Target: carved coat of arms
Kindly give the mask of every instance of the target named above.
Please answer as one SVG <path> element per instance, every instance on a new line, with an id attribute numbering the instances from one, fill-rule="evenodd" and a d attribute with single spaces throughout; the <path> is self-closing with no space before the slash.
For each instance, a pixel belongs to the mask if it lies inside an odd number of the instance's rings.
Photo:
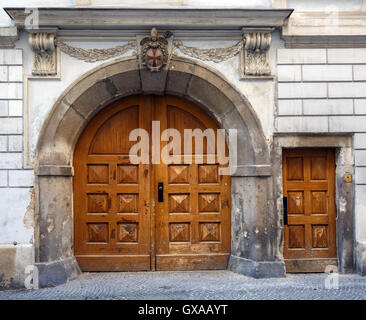
<path id="1" fill-rule="evenodd" d="M 157 28 L 152 28 L 151 35 L 142 39 L 140 43 L 141 47 L 141 56 L 142 64 L 146 66 L 150 71 L 159 71 L 163 66 L 167 64 L 168 58 L 168 41 L 166 36 L 158 35 Z"/>

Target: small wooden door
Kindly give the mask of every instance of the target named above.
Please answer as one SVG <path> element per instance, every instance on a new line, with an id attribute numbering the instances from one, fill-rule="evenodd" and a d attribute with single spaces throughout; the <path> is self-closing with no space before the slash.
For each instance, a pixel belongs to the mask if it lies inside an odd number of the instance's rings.
<path id="1" fill-rule="evenodd" d="M 130 148 L 137 142 L 129 141 L 129 134 L 133 129 L 142 128 L 152 136 L 152 120 L 160 121 L 159 135 L 167 128 L 175 129 L 183 135 L 185 129 L 218 129 L 216 123 L 202 110 L 188 101 L 174 97 L 136 96 L 119 100 L 103 110 L 89 123 L 77 143 L 74 155 L 74 244 L 75 255 L 83 271 L 116 271 L 226 269 L 230 250 L 230 177 L 218 175 L 220 165 L 216 162 L 207 164 L 207 152 L 203 154 L 204 164 L 188 163 L 152 164 L 151 141 L 150 139 L 150 164 L 131 164 L 129 157 Z M 163 201 L 159 203 L 158 184 L 163 185 Z M 169 142 L 161 142 L 162 149 Z"/>
<path id="2" fill-rule="evenodd" d="M 288 224 L 284 226 L 284 256 L 287 272 L 324 272 L 327 265 L 337 265 L 336 252 L 336 221 L 335 198 L 335 168 L 334 149 L 292 149 L 283 151 L 283 193 L 287 200 Z"/>

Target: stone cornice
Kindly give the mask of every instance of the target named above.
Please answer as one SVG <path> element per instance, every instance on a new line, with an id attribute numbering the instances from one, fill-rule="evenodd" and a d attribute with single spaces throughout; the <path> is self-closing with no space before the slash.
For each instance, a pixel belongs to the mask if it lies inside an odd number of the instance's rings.
<path id="1" fill-rule="evenodd" d="M 292 48 L 321 47 L 366 47 L 366 11 L 348 12 L 344 11 L 336 12 L 299 12 L 295 11 L 282 28 L 282 38 L 285 42 L 286 47 Z"/>
<path id="2" fill-rule="evenodd" d="M 0 48 L 10 48 L 14 47 L 14 42 L 19 39 L 17 28 L 15 27 L 0 27 Z"/>
<path id="3" fill-rule="evenodd" d="M 172 31 L 176 37 L 190 35 L 200 37 L 215 37 L 219 35 L 223 37 L 240 37 L 242 27 L 273 27 L 278 28 L 282 27 L 286 20 L 292 13 L 293 9 L 245 9 L 235 8 L 215 9 L 193 8 L 131 9 L 111 8 L 38 8 L 38 30 L 57 30 L 57 37 L 101 37 L 105 38 L 126 37 L 134 37 L 139 31 L 144 34 L 154 26 L 162 32 L 166 30 Z M 24 28 L 24 23 L 29 12 L 25 14 L 25 8 L 4 8 L 19 29 Z"/>

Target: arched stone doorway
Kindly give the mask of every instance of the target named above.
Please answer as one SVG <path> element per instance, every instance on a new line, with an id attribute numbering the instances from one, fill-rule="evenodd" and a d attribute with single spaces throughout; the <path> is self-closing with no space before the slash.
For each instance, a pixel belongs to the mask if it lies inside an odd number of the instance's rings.
<path id="1" fill-rule="evenodd" d="M 57 101 L 42 129 L 37 147 L 35 162 L 36 179 L 35 184 L 37 201 L 36 212 L 35 245 L 35 257 L 39 272 L 41 286 L 61 283 L 81 272 L 74 257 L 73 242 L 73 210 L 72 199 L 73 167 L 72 159 L 75 145 L 88 122 L 100 110 L 112 102 L 123 97 L 135 94 L 152 94 L 163 95 L 168 94 L 186 98 L 204 109 L 225 129 L 238 129 L 238 149 L 237 168 L 232 178 L 231 234 L 232 242 L 229 269 L 241 273 L 257 277 L 270 276 L 284 276 L 284 267 L 280 247 L 282 240 L 282 230 L 273 199 L 272 169 L 269 149 L 259 121 L 248 101 L 221 74 L 204 65 L 185 58 L 173 57 L 167 69 L 155 73 L 139 68 L 138 58 L 134 56 L 112 61 L 101 65 L 86 74 L 67 89 Z"/>

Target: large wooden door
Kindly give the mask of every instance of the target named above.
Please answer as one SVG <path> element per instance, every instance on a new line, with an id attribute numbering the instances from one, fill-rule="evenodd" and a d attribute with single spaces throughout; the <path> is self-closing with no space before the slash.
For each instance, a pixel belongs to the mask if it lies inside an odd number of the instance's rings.
<path id="1" fill-rule="evenodd" d="M 284 256 L 287 272 L 324 272 L 327 265 L 337 265 L 336 252 L 336 221 L 335 198 L 335 166 L 334 151 L 330 149 L 292 149 L 283 151 L 283 193 L 287 200 L 288 224 L 284 226 Z"/>
<path id="2" fill-rule="evenodd" d="M 185 163 L 183 155 L 175 155 L 183 164 L 159 164 L 154 171 L 154 182 L 155 188 L 160 181 L 164 187 L 164 202 L 156 202 L 155 210 L 156 218 L 156 270 L 163 270 L 226 269 L 230 250 L 230 177 L 226 175 L 219 175 L 219 166 L 216 154 L 207 152 L 207 139 L 203 143 L 202 154 L 195 153 L 195 144 L 192 145 L 192 164 Z M 160 122 L 161 130 L 174 127 L 181 135 L 181 149 L 184 150 L 184 129 L 199 129 L 203 131 L 208 128 L 217 130 L 218 126 L 206 113 L 189 102 L 173 97 L 157 97 L 155 101 L 154 118 Z M 168 142 L 161 142 L 161 150 L 165 147 Z"/>
<path id="3" fill-rule="evenodd" d="M 152 164 L 151 138 L 152 134 L 152 121 L 160 121 L 159 135 L 167 128 L 177 129 L 183 135 L 184 129 L 218 129 L 216 123 L 202 110 L 188 101 L 173 97 L 135 96 L 119 100 L 103 110 L 89 123 L 77 143 L 74 155 L 74 250 L 81 269 L 85 271 L 193 270 L 198 269 L 226 269 L 230 250 L 230 177 L 218 175 L 219 163 L 207 163 L 207 152 L 203 154 L 204 163 L 166 163 Z M 147 131 L 150 137 L 150 164 L 131 164 L 129 157 L 129 150 L 136 142 L 129 141 L 130 131 L 137 128 L 141 128 Z M 159 202 L 158 184 L 163 187 L 163 202 Z M 161 142 L 162 149 L 168 142 Z"/>

